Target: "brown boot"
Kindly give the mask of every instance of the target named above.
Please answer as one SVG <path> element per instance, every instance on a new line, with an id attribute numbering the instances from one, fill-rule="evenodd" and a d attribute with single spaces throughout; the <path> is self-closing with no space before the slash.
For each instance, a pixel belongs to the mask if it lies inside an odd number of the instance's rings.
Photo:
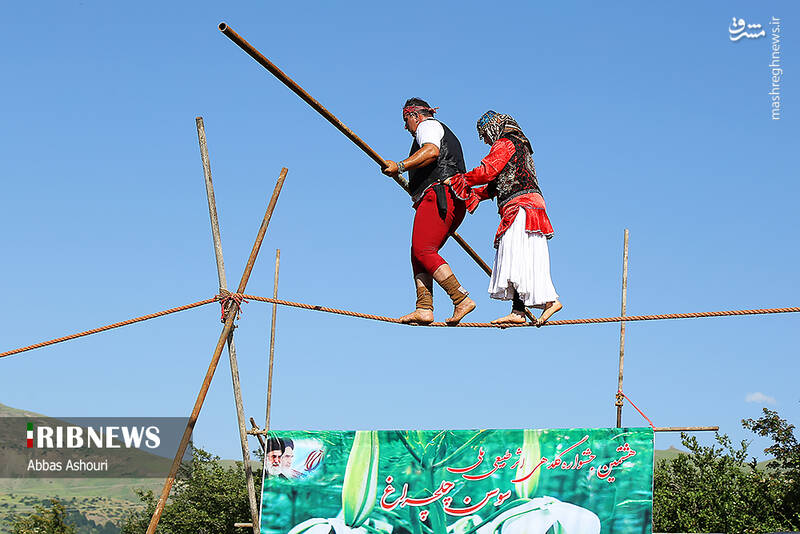
<path id="1" fill-rule="evenodd" d="M 441 287 L 449 294 L 454 306 L 454 311 L 452 316 L 444 322 L 453 325 L 458 324 L 462 318 L 475 309 L 476 305 L 474 301 L 468 297 L 468 292 L 460 285 L 454 273 L 440 283 Z"/>
<path id="2" fill-rule="evenodd" d="M 416 307 L 414 311 L 399 318 L 399 322 L 406 324 L 415 324 L 424 325 L 429 324 L 434 321 L 433 308 L 433 301 L 431 292 L 426 286 L 417 286 L 417 296 Z"/>

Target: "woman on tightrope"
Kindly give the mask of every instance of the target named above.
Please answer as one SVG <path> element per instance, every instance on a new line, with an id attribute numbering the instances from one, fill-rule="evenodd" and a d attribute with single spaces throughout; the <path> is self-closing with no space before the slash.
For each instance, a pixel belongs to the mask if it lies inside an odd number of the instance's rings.
<path id="1" fill-rule="evenodd" d="M 447 181 L 458 198 L 465 200 L 468 212 L 473 213 L 481 200 L 496 198 L 501 221 L 494 240 L 496 252 L 489 289 L 490 298 L 512 301 L 512 313 L 491 322 L 497 324 L 525 324 L 525 307 L 535 307 L 543 310 L 535 325 L 540 326 L 562 307 L 551 279 L 547 241 L 554 235 L 539 186 L 532 157 L 533 150 L 530 142 L 513 117 L 489 110 L 477 122 L 478 136 L 492 148 L 479 166 L 468 172 L 455 175 Z"/>

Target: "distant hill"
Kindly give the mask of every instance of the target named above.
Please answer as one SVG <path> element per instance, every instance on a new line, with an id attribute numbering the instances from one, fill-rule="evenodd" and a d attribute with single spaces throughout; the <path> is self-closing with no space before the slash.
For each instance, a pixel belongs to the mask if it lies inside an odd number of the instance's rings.
<path id="1" fill-rule="evenodd" d="M 1 404 L 0 405 L 0 417 L 47 417 L 47 416 L 34 412 L 18 409 Z"/>
<path id="2" fill-rule="evenodd" d="M 681 455 L 689 454 L 689 452 L 678 449 L 674 447 L 670 447 L 669 449 L 663 450 L 654 450 L 655 462 L 656 468 L 663 459 L 669 461 L 674 459 Z M 757 463 L 757 469 L 767 469 L 767 465 L 771 460 L 765 460 Z"/>
<path id="3" fill-rule="evenodd" d="M 671 460 L 677 457 L 682 454 L 688 454 L 688 451 L 683 451 L 672 446 L 665 450 L 655 450 L 654 452 L 655 462 L 656 466 L 662 460 Z"/>
<path id="4" fill-rule="evenodd" d="M 260 461 L 252 459 L 253 455 L 251 452 L 251 471 L 254 473 L 262 473 L 263 465 Z M 237 463 L 242 463 L 242 460 L 234 460 L 224 459 L 219 462 L 222 467 L 226 469 L 233 468 L 235 467 Z"/>

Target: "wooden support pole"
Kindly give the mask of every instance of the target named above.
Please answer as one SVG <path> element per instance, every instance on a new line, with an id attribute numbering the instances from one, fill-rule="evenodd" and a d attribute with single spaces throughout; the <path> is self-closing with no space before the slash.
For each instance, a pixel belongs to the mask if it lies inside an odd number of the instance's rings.
<path id="1" fill-rule="evenodd" d="M 234 330 L 230 331 L 227 342 L 234 397 L 244 469 L 246 478 L 246 484 L 251 515 L 251 520 L 255 525 L 259 513 L 249 452 L 239 373 L 234 338 Z M 218 219 L 205 131 L 203 117 L 196 117 L 196 125 L 203 167 L 208 204 L 219 284 L 220 295 L 227 291 L 227 285 L 221 241 L 221 234 Z M 254 534 L 259 533 L 254 530 Z"/>
<path id="2" fill-rule="evenodd" d="M 266 454 L 265 446 L 265 442 L 262 434 L 258 433 L 260 430 L 253 417 L 249 418 L 252 428 L 253 429 L 247 432 L 250 435 L 256 435 L 262 449 Z"/>
<path id="3" fill-rule="evenodd" d="M 215 196 L 213 187 L 211 170 L 203 119 L 202 117 L 196 117 L 196 125 L 203 169 L 206 189 L 209 213 L 211 222 L 213 243 L 215 254 L 215 259 L 217 264 L 218 280 L 220 289 L 227 289 L 224 262 L 221 241 L 221 237 L 215 201 Z"/>
<path id="4" fill-rule="evenodd" d="M 387 166 L 385 160 L 370 146 L 345 125 L 341 120 L 323 106 L 291 78 L 224 22 L 218 25 L 219 30 L 227 37 L 304 101 L 343 134 L 384 170 Z M 491 277 L 491 269 L 477 254 L 458 233 L 454 232 L 451 236 L 483 270 Z M 398 175 L 392 179 L 407 192 L 409 192 L 408 184 L 402 176 Z M 531 321 L 536 321 L 530 311 L 526 310 L 526 314 Z"/>
<path id="5" fill-rule="evenodd" d="M 625 333 L 625 320 L 620 321 L 620 344 L 619 357 L 618 380 L 618 385 L 615 402 L 616 408 L 616 425 L 618 429 L 622 426 L 622 417 L 623 395 L 622 397 L 623 383 L 624 351 Z M 623 264 L 622 287 L 621 310 L 621 317 L 625 317 L 626 313 L 627 285 L 628 263 L 628 255 L 629 233 L 628 229 L 624 229 L 624 236 Z"/>
<path id="6" fill-rule="evenodd" d="M 147 530 L 145 534 L 154 534 L 167 500 L 183 457 L 186 451 L 194 427 L 198 418 L 221 355 L 239 310 L 239 304 L 234 300 L 228 310 L 227 317 L 202 384 L 167 478 Z M 245 290 L 268 226 L 287 173 L 289 169 L 283 168 L 279 176 L 260 228 L 236 292 L 242 294 Z"/>
<path id="7" fill-rule="evenodd" d="M 269 352 L 268 378 L 267 397 L 265 425 L 264 431 L 269 431 L 270 427 L 273 373 L 275 339 L 276 329 L 276 324 L 277 304 L 273 303 L 271 323 L 270 345 Z M 273 299 L 277 299 L 278 293 L 279 268 L 280 264 L 280 249 L 276 249 L 276 255 L 274 277 Z"/>

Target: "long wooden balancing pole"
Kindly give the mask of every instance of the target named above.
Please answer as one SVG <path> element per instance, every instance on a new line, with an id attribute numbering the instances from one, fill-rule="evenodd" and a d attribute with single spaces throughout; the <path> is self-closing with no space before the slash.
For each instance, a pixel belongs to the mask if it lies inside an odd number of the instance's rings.
<path id="1" fill-rule="evenodd" d="M 385 160 L 372 148 L 329 111 L 261 53 L 226 24 L 222 21 L 219 25 L 219 30 L 302 99 L 362 150 L 383 169 L 387 167 Z M 452 237 L 482 269 L 487 275 L 491 275 L 491 269 L 486 263 L 469 245 L 461 236 L 453 231 Z M 407 192 L 409 191 L 407 183 L 400 175 L 393 180 Z"/>
<path id="2" fill-rule="evenodd" d="M 206 374 L 170 470 L 146 533 L 154 534 L 163 511 L 178 470 L 189 443 L 192 432 L 203 404 L 224 347 L 227 341 L 240 307 L 237 301 L 233 299 L 227 313 L 227 318 L 215 349 Z M 250 276 L 276 204 L 288 170 L 284 167 L 280 173 L 247 263 L 236 293 L 244 293 Z"/>

